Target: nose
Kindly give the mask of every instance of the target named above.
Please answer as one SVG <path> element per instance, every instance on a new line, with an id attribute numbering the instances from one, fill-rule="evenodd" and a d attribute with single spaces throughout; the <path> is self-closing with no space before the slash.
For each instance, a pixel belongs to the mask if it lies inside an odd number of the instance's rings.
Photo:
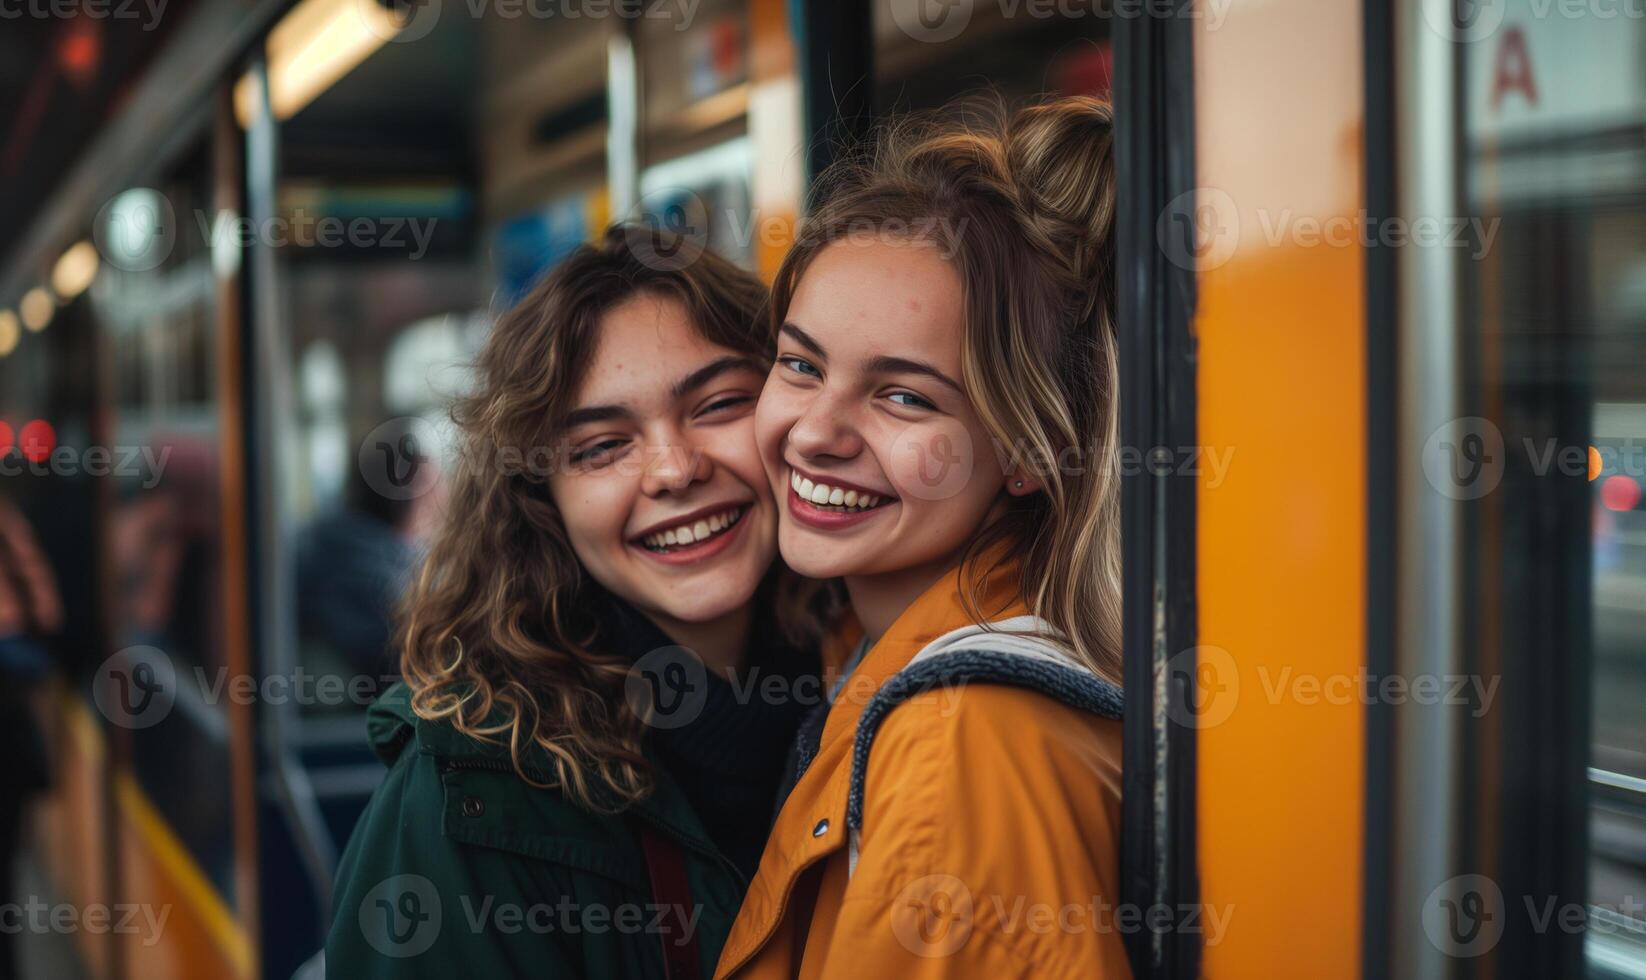
<path id="1" fill-rule="evenodd" d="M 825 458 L 851 459 L 863 450 L 863 438 L 857 426 L 854 412 L 844 399 L 831 398 L 826 392 L 821 393 L 808 404 L 805 410 L 790 428 L 787 442 L 802 457 L 809 460 Z"/>
<path id="2" fill-rule="evenodd" d="M 694 483 L 709 479 L 712 474 L 712 464 L 704 451 L 683 439 L 673 438 L 646 447 L 647 458 L 642 479 L 642 491 L 649 496 L 682 493 Z"/>

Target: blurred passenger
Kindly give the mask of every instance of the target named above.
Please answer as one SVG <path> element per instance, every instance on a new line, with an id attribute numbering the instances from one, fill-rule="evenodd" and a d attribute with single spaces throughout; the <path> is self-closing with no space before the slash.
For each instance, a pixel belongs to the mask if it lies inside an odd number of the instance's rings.
<path id="1" fill-rule="evenodd" d="M 0 905 L 10 905 L 16 898 L 16 860 L 21 846 L 27 803 L 49 785 L 49 764 L 31 698 L 37 683 L 47 674 L 51 660 L 35 639 L 58 631 L 62 624 L 62 607 L 54 575 L 29 525 L 10 502 L 0 498 L 0 745 L 4 745 L 0 763 Z M 0 980 L 18 977 L 16 930 L 0 929 Z"/>
<path id="2" fill-rule="evenodd" d="M 419 451 L 406 462 L 422 484 L 415 493 L 390 495 L 376 490 L 356 467 L 345 506 L 324 514 L 299 532 L 296 545 L 299 629 L 306 644 L 318 644 L 340 656 L 349 670 L 362 677 L 381 678 L 396 672 L 392 646 L 392 613 L 407 585 L 440 494 L 437 464 L 431 455 Z"/>
<path id="3" fill-rule="evenodd" d="M 764 844 L 787 751 L 805 708 L 796 676 L 815 667 L 808 588 L 776 563 L 776 511 L 754 442 L 754 407 L 771 355 L 759 317 L 767 297 L 759 280 L 711 253 L 682 264 L 660 260 L 617 229 L 573 253 L 497 324 L 479 360 L 479 389 L 453 412 L 463 438 L 445 518 L 404 604 L 400 645 L 403 676 L 368 712 L 372 745 L 391 769 L 358 824 L 341 859 L 325 968 L 336 977 L 700 977 L 709 975 Z M 783 696 L 760 696 L 728 679 L 732 672 L 779 683 Z"/>
<path id="4" fill-rule="evenodd" d="M 1127 977 L 1130 971 L 1118 930 L 1016 929 L 999 904 L 1065 909 L 1118 901 L 1121 761 L 1119 485 L 1115 453 L 1114 173 L 1110 106 L 1093 99 L 1061 99 L 1005 118 L 1003 111 L 953 124 L 906 123 L 886 133 L 865 162 L 848 160 L 823 178 L 819 203 L 779 272 L 772 295 L 778 357 L 757 406 L 756 434 L 779 507 L 780 554 L 794 570 L 819 579 L 841 577 L 865 636 L 847 680 L 857 696 L 836 700 L 803 756 L 810 761 L 787 800 L 719 965 L 719 975 L 755 978 Z"/>

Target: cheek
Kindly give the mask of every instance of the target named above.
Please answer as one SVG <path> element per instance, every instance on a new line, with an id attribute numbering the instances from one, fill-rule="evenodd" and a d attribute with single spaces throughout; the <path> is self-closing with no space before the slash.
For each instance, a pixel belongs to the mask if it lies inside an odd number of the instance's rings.
<path id="1" fill-rule="evenodd" d="M 562 476 L 551 481 L 550 492 L 560 513 L 570 541 L 580 560 L 587 564 L 599 564 L 598 550 L 616 543 L 620 544 L 633 492 L 629 489 L 633 482 L 618 475 L 578 474 Z"/>
<path id="2" fill-rule="evenodd" d="M 777 382 L 769 379 L 757 404 L 755 415 L 755 436 L 759 453 L 769 469 L 780 462 L 782 445 L 785 437 L 800 415 L 800 408 L 791 395 L 786 393 Z"/>
<path id="3" fill-rule="evenodd" d="M 756 440 L 756 417 L 751 415 L 708 431 L 698 440 L 698 448 L 709 455 L 714 465 L 725 469 L 741 481 L 755 488 L 763 488 L 765 481 L 760 450 Z"/>
<path id="4" fill-rule="evenodd" d="M 986 438 L 972 432 L 959 420 L 943 417 L 895 426 L 877 439 L 879 455 L 887 477 L 901 498 L 910 503 L 937 503 L 993 496 L 994 484 L 989 475 L 999 468 L 991 456 Z"/>

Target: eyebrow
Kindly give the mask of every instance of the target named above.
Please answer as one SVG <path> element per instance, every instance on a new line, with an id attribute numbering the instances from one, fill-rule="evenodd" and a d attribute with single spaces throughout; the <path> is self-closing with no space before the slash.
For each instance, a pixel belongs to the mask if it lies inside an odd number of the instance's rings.
<path id="1" fill-rule="evenodd" d="M 780 329 L 781 333 L 788 335 L 820 359 L 827 360 L 827 355 L 823 347 L 813 338 L 800 327 L 791 322 L 785 322 Z"/>
<path id="2" fill-rule="evenodd" d="M 887 356 L 878 356 L 869 361 L 867 367 L 870 372 L 877 373 L 917 374 L 929 377 L 947 386 L 963 397 L 967 395 L 961 385 L 933 366 L 925 362 L 901 357 Z"/>
<path id="3" fill-rule="evenodd" d="M 560 429 L 572 429 L 582 425 L 615 420 L 629 420 L 634 418 L 634 413 L 626 407 L 618 405 L 601 405 L 580 408 L 569 412 L 562 421 Z"/>
<path id="4" fill-rule="evenodd" d="M 883 355 L 874 358 L 867 363 L 867 370 L 872 373 L 890 373 L 915 374 L 927 376 L 949 387 L 964 397 L 966 393 L 961 385 L 929 363 L 909 358 Z M 780 331 L 786 333 L 820 359 L 827 360 L 826 352 L 818 342 L 797 325 L 785 322 Z"/>
<path id="5" fill-rule="evenodd" d="M 752 358 L 739 355 L 728 355 L 710 362 L 678 380 L 670 388 L 670 399 L 678 399 L 728 372 L 741 369 L 760 370 Z M 613 404 L 580 407 L 566 414 L 560 428 L 569 430 L 582 425 L 617 420 L 632 420 L 637 416 L 628 406 Z"/>
<path id="6" fill-rule="evenodd" d="M 709 363 L 677 381 L 671 388 L 671 397 L 677 399 L 731 371 L 742 369 L 753 370 L 760 374 L 760 369 L 752 358 L 740 355 L 727 355 Z"/>

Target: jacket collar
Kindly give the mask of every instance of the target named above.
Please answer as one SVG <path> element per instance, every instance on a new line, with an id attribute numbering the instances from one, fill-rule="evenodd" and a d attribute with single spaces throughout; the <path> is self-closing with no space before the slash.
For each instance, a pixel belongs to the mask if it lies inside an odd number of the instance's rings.
<path id="1" fill-rule="evenodd" d="M 979 616 L 985 622 L 1028 614 L 1028 608 L 1020 593 L 1020 564 L 1005 545 L 997 545 L 953 567 L 903 611 L 848 675 L 827 720 L 819 744 L 819 752 L 833 743 L 851 738 L 864 707 L 883 684 L 905 668 L 922 649 L 947 633 L 977 624 Z"/>
<path id="2" fill-rule="evenodd" d="M 863 711 L 883 685 L 910 664 L 918 652 L 941 636 L 977 623 L 972 609 L 987 622 L 1028 613 L 1019 591 L 1019 564 L 1004 546 L 996 546 L 949 571 L 911 604 L 875 643 L 849 675 L 829 712 L 815 758 L 797 783 L 779 815 L 760 865 L 725 947 L 716 975 L 731 974 L 745 964 L 776 930 L 794 886 L 806 869 L 848 846 L 847 820 L 854 735 Z"/>

